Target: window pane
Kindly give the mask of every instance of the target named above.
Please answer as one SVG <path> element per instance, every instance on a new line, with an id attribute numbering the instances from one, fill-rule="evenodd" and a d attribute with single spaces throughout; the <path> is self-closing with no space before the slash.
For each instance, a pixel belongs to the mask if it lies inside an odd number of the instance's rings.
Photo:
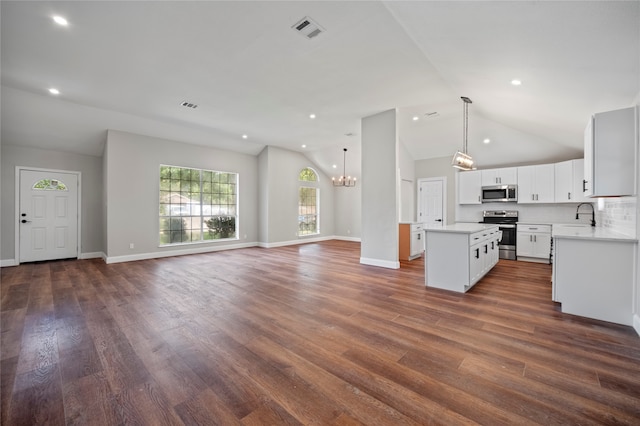
<path id="1" fill-rule="evenodd" d="M 160 244 L 172 244 L 229 238 L 236 238 L 237 204 L 236 184 L 238 174 L 177 167 L 160 166 L 159 220 Z"/>
<path id="2" fill-rule="evenodd" d="M 299 234 L 300 235 L 318 234 L 317 205 L 317 195 L 319 190 L 316 188 L 304 187 L 300 187 L 299 192 L 298 224 Z"/>

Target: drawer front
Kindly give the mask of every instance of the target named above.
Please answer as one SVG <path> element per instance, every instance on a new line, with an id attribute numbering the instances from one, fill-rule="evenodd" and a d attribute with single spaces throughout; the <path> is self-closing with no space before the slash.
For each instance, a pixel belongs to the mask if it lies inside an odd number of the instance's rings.
<path id="1" fill-rule="evenodd" d="M 412 224 L 411 227 L 411 232 L 418 232 L 423 230 L 423 224 L 419 223 L 421 224 Z"/>
<path id="2" fill-rule="evenodd" d="M 551 225 L 543 224 L 539 225 L 518 225 L 517 227 L 517 231 L 520 232 L 530 232 L 547 233 L 551 233 Z"/>

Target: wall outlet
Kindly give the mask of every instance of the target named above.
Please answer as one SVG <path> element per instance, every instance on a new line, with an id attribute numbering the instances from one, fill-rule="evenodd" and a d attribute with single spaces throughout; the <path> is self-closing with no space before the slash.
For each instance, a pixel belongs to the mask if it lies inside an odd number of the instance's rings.
<path id="1" fill-rule="evenodd" d="M 129 249 L 134 249 L 134 243 L 130 243 L 129 245 Z"/>

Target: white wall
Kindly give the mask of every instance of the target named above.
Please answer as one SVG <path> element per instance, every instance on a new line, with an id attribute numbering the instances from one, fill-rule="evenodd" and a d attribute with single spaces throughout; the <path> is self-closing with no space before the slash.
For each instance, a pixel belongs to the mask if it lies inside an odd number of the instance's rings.
<path id="1" fill-rule="evenodd" d="M 445 177 L 447 178 L 447 187 L 446 191 L 447 197 L 447 212 L 446 223 L 451 224 L 455 223 L 456 199 L 456 178 L 455 180 L 456 169 L 451 166 L 451 156 L 439 158 L 415 161 L 415 176 L 416 180 L 422 178 Z"/>
<path id="2" fill-rule="evenodd" d="M 398 146 L 395 110 L 389 110 L 372 116 L 366 117 L 361 120 L 362 132 L 362 212 L 361 263 L 392 268 L 399 268 L 398 251 L 398 225 L 399 221 L 398 212 L 399 199 L 397 178 L 398 174 Z"/>
<path id="3" fill-rule="evenodd" d="M 400 178 L 399 182 L 400 204 L 400 210 L 399 214 L 400 222 L 414 222 L 416 219 L 416 197 L 417 183 L 415 177 L 415 162 L 406 148 L 400 141 L 399 146 L 399 168 Z"/>
<path id="4" fill-rule="evenodd" d="M 338 238 L 358 241 L 361 239 L 362 203 L 362 182 L 360 179 L 355 187 L 336 187 L 333 189 L 334 195 L 334 225 L 335 223 L 334 235 Z"/>
<path id="5" fill-rule="evenodd" d="M 324 175 L 316 165 L 312 164 L 310 160 L 300 153 L 280 148 L 269 146 L 259 155 L 261 191 L 264 191 L 264 181 L 267 185 L 266 196 L 261 194 L 261 204 L 260 215 L 266 217 L 266 234 L 261 229 L 261 233 L 266 239 L 259 242 L 267 247 L 277 245 L 302 242 L 306 240 L 319 239 L 332 237 L 334 233 L 334 193 L 331 179 Z M 319 177 L 320 197 L 320 234 L 308 236 L 298 236 L 298 197 L 300 184 L 298 177 L 300 171 L 306 167 L 310 167 L 315 170 Z M 260 221 L 265 220 L 262 216 Z"/>
<path id="6" fill-rule="evenodd" d="M 106 175 L 107 181 L 105 186 L 106 196 L 107 261 L 131 260 L 199 250 L 203 251 L 257 244 L 258 234 L 258 157 L 173 141 L 109 130 L 107 137 L 107 148 L 105 152 Z M 161 164 L 239 173 L 239 240 L 166 247 L 159 247 L 159 219 L 158 215 L 159 185 L 159 168 Z M 129 248 L 130 243 L 134 243 L 134 249 Z"/>
<path id="7" fill-rule="evenodd" d="M 1 168 L 2 184 L 1 222 L 2 238 L 0 249 L 0 258 L 3 264 L 11 264 L 11 261 L 16 261 L 15 246 L 15 225 L 17 221 L 15 217 L 15 171 L 17 166 L 76 171 L 81 172 L 81 243 L 80 254 L 92 254 L 102 252 L 103 243 L 102 232 L 103 223 L 102 206 L 102 163 L 100 157 L 47 150 L 43 149 L 11 145 L 3 143 L 1 149 Z"/>

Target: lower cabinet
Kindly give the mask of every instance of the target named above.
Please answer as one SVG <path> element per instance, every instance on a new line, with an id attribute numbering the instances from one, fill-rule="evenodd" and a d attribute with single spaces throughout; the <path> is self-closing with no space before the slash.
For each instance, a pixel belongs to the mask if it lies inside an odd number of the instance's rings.
<path id="1" fill-rule="evenodd" d="M 518 260 L 546 263 L 550 263 L 551 247 L 551 225 L 520 225 L 519 223 L 517 230 L 516 249 L 516 253 Z"/>
<path id="2" fill-rule="evenodd" d="M 424 250 L 424 244 L 423 225 L 420 223 L 401 223 L 399 226 L 399 260 L 412 260 L 421 256 Z"/>
<path id="3" fill-rule="evenodd" d="M 500 238 L 500 232 L 497 226 L 482 231 L 470 233 L 434 231 L 426 230 L 426 257 L 425 266 L 426 286 L 461 292 L 466 292 L 494 267 L 499 258 L 499 250 L 498 245 Z"/>

